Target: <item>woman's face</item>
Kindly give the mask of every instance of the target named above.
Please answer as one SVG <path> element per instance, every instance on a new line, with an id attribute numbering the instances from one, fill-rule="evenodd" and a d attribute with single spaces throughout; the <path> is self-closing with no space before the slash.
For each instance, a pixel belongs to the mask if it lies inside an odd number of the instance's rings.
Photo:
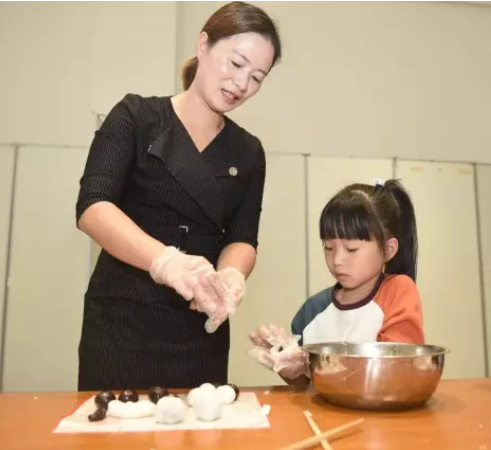
<path id="1" fill-rule="evenodd" d="M 226 39 L 221 40 L 209 48 L 207 33 L 201 33 L 198 43 L 197 55 L 199 62 L 198 68 L 194 84 L 209 107 L 215 111 L 225 113 L 234 109 L 256 94 L 259 90 L 272 65 L 274 54 L 273 46 L 267 39 L 256 33 L 248 33 L 238 34 Z"/>

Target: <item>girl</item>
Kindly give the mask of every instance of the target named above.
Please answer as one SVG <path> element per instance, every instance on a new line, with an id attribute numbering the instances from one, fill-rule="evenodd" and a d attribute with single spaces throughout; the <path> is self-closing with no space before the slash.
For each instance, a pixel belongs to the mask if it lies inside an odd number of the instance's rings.
<path id="1" fill-rule="evenodd" d="M 386 182 L 377 181 L 375 185 L 354 184 L 344 188 L 327 203 L 320 217 L 320 236 L 323 242 L 326 263 L 329 271 L 337 281 L 335 285 L 321 291 L 308 299 L 293 318 L 291 325 L 292 334 L 299 337 L 299 345 L 316 343 L 342 341 L 361 342 L 388 341 L 406 343 L 424 343 L 420 297 L 415 284 L 417 257 L 417 235 L 414 209 L 410 197 L 398 181 L 390 180 Z M 259 360 L 290 380 L 296 379 L 306 374 L 306 354 L 296 345 L 297 340 L 273 325 L 260 327 L 251 334 L 251 340 L 256 346 L 253 353 Z M 278 347 L 287 347 L 282 351 L 278 351 Z"/>

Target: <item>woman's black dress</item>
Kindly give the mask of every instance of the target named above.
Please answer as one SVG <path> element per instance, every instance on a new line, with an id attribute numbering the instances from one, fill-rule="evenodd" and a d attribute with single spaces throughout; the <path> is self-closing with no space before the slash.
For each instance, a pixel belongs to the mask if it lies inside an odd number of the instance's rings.
<path id="1" fill-rule="evenodd" d="M 265 155 L 259 140 L 227 118 L 223 129 L 201 154 L 174 111 L 169 97 L 144 98 L 129 93 L 112 110 L 94 137 L 83 176 L 77 206 L 77 220 L 90 205 L 100 201 L 113 202 L 144 231 L 167 245 L 173 245 L 190 254 L 202 255 L 215 265 L 220 252 L 226 245 L 236 242 L 244 242 L 256 247 L 265 176 Z M 85 297 L 82 333 L 79 349 L 79 390 L 125 389 L 144 389 L 157 385 L 169 387 L 193 387 L 205 382 L 226 383 L 230 342 L 229 322 L 224 323 L 214 334 L 207 334 L 203 326 L 207 316 L 189 309 L 189 303 L 168 287 L 155 284 L 148 273 L 119 261 L 103 250 L 91 277 Z"/>

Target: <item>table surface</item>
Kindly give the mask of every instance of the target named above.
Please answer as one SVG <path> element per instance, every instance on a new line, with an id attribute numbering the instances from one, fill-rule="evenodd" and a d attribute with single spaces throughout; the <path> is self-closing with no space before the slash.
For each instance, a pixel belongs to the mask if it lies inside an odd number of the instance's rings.
<path id="1" fill-rule="evenodd" d="M 41 449 L 60 450 L 109 450 L 206 449 L 280 449 L 299 440 L 313 436 L 303 414 L 303 410 L 309 410 L 321 430 L 327 430 L 361 417 L 365 419 L 364 423 L 330 441 L 333 450 L 362 449 L 381 449 L 412 450 L 424 448 L 466 450 L 491 450 L 491 378 L 467 380 L 445 380 L 441 382 L 434 396 L 426 406 L 420 409 L 402 412 L 381 412 L 348 410 L 328 405 L 313 391 L 297 392 L 286 386 L 279 387 L 244 389 L 255 392 L 261 404 L 271 404 L 269 419 L 271 425 L 270 429 L 243 430 L 160 431 L 143 433 L 59 434 L 52 433 L 60 419 L 75 410 L 92 393 L 48 393 L 0 394 L 0 449 L 5 450 L 37 450 Z"/>

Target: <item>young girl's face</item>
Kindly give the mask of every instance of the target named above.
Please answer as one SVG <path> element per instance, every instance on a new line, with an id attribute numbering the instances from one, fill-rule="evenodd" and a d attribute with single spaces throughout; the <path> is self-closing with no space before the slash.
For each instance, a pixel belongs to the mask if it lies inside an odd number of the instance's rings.
<path id="1" fill-rule="evenodd" d="M 375 240 L 368 241 L 360 240 L 336 239 L 329 239 L 324 241 L 324 245 L 325 259 L 329 270 L 339 283 L 346 289 L 354 289 L 366 283 L 379 276 L 386 261 L 384 254 Z"/>

